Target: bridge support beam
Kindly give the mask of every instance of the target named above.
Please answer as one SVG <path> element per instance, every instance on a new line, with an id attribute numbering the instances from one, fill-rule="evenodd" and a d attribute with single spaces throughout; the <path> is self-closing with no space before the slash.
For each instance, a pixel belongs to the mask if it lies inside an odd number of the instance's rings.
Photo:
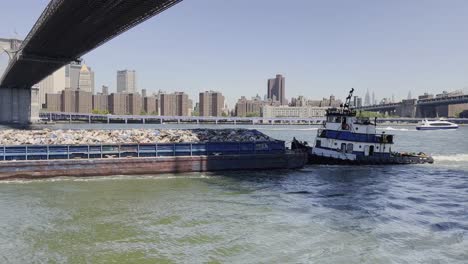
<path id="1" fill-rule="evenodd" d="M 38 90 L 37 88 L 25 89 L 14 88 L 4 87 L 0 87 L 0 123 L 5 124 L 18 124 L 25 125 L 33 123 L 39 121 L 39 113 Z"/>

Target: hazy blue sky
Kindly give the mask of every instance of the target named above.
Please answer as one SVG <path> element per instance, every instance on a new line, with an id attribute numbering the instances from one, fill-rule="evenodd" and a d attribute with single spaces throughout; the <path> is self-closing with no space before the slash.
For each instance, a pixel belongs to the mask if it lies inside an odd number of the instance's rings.
<path id="1" fill-rule="evenodd" d="M 258 93 L 263 96 L 266 92 L 266 79 L 280 73 L 286 76 L 287 97 L 302 95 L 317 98 L 334 94 L 343 98 L 350 87 L 355 87 L 362 96 L 367 89 L 375 92 L 377 97 L 391 97 L 392 93 L 398 98 L 406 97 L 410 89 L 413 94 L 459 89 L 468 87 L 468 0 L 431 0 L 419 1 L 398 0 L 384 1 L 368 0 L 364 1 L 332 0 L 320 1 L 304 0 L 186 0 L 162 14 L 138 26 L 88 54 L 83 58 L 96 72 L 96 87 L 106 84 L 114 91 L 116 83 L 116 71 L 120 69 L 136 69 L 138 76 L 138 87 L 150 90 L 185 91 L 198 101 L 198 91 L 211 89 L 223 92 L 228 99 L 230 106 L 242 95 L 253 96 Z M 48 2 L 44 0 L 5 0 L 0 7 L 0 37 L 13 37 L 15 29 L 21 38 L 25 36 Z"/>

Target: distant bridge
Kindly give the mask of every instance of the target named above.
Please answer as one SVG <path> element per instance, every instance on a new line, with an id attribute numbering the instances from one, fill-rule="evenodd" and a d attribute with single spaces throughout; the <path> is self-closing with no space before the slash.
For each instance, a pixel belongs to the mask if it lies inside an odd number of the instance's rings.
<path id="1" fill-rule="evenodd" d="M 466 104 L 468 103 L 468 95 L 462 95 L 458 96 L 444 97 L 427 99 L 415 100 L 417 99 L 404 100 L 398 103 L 383 104 L 366 106 L 355 108 L 357 110 L 385 113 L 404 117 L 417 117 L 421 118 L 428 117 L 444 116 L 448 115 L 449 107 L 453 105 Z"/>
<path id="2" fill-rule="evenodd" d="M 433 105 L 440 105 L 455 104 L 459 104 L 468 103 L 468 95 L 459 95 L 461 96 L 442 97 L 438 98 L 424 99 L 418 101 L 418 105 L 422 105 L 426 106 Z"/>
<path id="3" fill-rule="evenodd" d="M 402 103 L 388 103 L 390 104 L 386 104 L 374 105 L 364 106 L 356 108 L 356 110 L 369 111 L 373 112 L 374 111 L 394 111 L 401 106 Z"/>
<path id="4" fill-rule="evenodd" d="M 115 0 L 111 1 L 93 0 L 84 1 L 70 0 L 51 0 L 19 48 L 12 56 L 4 74 L 0 80 L 0 122 L 9 122 L 26 123 L 30 121 L 31 109 L 31 87 L 64 65 L 79 58 L 88 52 L 144 21 L 182 1 L 183 0 Z"/>

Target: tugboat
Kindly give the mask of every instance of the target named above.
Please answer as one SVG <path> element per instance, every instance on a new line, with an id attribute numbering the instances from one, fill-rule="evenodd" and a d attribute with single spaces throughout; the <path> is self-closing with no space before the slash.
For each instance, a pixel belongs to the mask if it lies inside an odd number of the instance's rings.
<path id="1" fill-rule="evenodd" d="M 356 111 L 350 108 L 350 103 L 355 88 L 352 88 L 346 100 L 345 104 L 338 108 L 331 108 L 326 111 L 326 120 L 323 124 L 322 128 L 318 129 L 317 136 L 313 147 L 308 146 L 306 142 L 300 142 L 293 138 L 291 149 L 301 149 L 308 152 L 308 164 L 338 164 L 361 165 L 406 164 L 413 164 L 434 163 L 433 158 L 421 152 L 417 153 L 393 152 L 391 147 L 394 143 L 394 136 L 383 132 L 379 135 L 376 131 L 376 118 L 373 123 L 369 118 L 356 117 Z"/>

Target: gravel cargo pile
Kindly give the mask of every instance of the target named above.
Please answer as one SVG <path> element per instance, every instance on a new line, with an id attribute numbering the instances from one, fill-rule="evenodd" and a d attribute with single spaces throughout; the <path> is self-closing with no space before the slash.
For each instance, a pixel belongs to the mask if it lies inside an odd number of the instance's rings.
<path id="1" fill-rule="evenodd" d="M 266 135 L 255 130 L 239 129 L 189 129 L 185 130 L 177 129 L 158 130 L 150 129 L 109 130 L 53 130 L 45 129 L 43 130 L 0 130 L 0 145 L 78 145 L 80 144 L 85 145 L 102 144 L 161 143 L 203 142 L 237 142 L 260 141 L 273 141 L 274 139 Z"/>

